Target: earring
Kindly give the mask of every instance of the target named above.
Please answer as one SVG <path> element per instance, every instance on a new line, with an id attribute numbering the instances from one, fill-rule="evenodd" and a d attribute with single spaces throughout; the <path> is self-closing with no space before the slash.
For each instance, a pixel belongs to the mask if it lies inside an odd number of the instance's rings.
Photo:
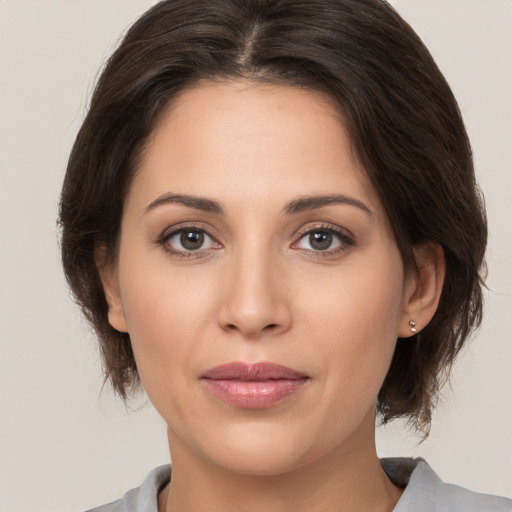
<path id="1" fill-rule="evenodd" d="M 416 333 L 417 331 L 416 327 L 415 329 L 416 323 L 414 320 L 411 320 L 409 323 L 411 330 L 411 332 Z"/>

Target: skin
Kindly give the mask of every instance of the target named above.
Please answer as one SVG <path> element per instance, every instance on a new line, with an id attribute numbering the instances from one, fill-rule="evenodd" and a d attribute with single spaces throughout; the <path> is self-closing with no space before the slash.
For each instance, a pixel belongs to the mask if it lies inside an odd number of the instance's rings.
<path id="1" fill-rule="evenodd" d="M 164 115 L 152 135 L 126 199 L 117 261 L 111 264 L 97 259 L 109 304 L 109 320 L 116 329 L 130 334 L 141 379 L 149 398 L 166 421 L 173 468 L 172 482 L 160 495 L 160 511 L 327 511 L 338 510 L 391 511 L 403 492 L 388 480 L 377 458 L 374 439 L 376 398 L 390 364 L 397 337 L 411 336 L 409 321 L 415 319 L 419 331 L 435 313 L 444 275 L 442 256 L 436 247 L 417 248 L 420 273 L 406 278 L 402 261 L 378 195 L 354 157 L 342 119 L 334 104 L 322 94 L 284 86 L 256 85 L 242 80 L 222 83 L 203 83 L 181 94 Z M 209 368 L 233 361 L 279 363 L 309 375 L 301 390 L 269 408 L 253 410 L 232 406 L 211 394 L 200 377 Z M 290 213 L 289 204 L 299 198 L 337 194 L 350 199 Z M 222 208 L 222 214 L 169 200 L 171 194 L 212 200 Z M 196 250 L 187 250 L 180 243 L 180 228 L 201 230 L 205 243 Z M 310 232 L 331 234 L 332 245 L 325 249 L 311 243 Z"/>

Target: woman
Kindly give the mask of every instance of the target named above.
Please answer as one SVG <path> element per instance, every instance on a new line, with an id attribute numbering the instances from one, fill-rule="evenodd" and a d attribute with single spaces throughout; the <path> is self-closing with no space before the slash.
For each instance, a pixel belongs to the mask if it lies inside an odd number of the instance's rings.
<path id="1" fill-rule="evenodd" d="M 104 69 L 70 158 L 61 201 L 62 248 L 65 271 L 72 290 L 99 336 L 107 378 L 124 399 L 140 382 L 166 423 L 173 467 L 157 468 L 138 489 L 100 510 L 166 511 L 209 510 L 449 510 L 512 510 L 512 501 L 443 484 L 424 460 L 378 460 L 374 443 L 376 413 L 383 422 L 405 416 L 427 435 L 439 386 L 469 334 L 482 318 L 481 271 L 487 235 L 485 217 L 473 171 L 470 147 L 455 99 L 425 47 L 410 28 L 387 4 L 377 0 L 297 1 L 221 0 L 160 2 L 132 27 Z"/>

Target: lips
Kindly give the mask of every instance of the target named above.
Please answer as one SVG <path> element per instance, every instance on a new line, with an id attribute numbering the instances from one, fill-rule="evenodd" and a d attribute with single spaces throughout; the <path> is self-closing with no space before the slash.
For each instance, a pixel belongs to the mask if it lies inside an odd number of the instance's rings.
<path id="1" fill-rule="evenodd" d="M 280 402 L 301 390 L 305 384 L 309 381 L 309 377 L 303 373 L 284 366 L 268 362 L 262 362 L 254 364 L 249 364 L 241 362 L 233 362 L 209 369 L 200 377 L 207 389 L 216 397 L 234 406 L 247 409 L 260 409 L 270 407 Z"/>

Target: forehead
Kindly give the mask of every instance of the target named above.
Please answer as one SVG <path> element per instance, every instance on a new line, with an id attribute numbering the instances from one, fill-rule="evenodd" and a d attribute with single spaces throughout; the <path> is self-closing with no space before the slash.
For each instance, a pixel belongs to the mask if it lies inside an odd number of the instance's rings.
<path id="1" fill-rule="evenodd" d="M 229 200 L 267 197 L 287 196 L 308 194 L 349 193 L 363 197 L 373 203 L 378 202 L 375 191 L 355 157 L 340 109 L 331 98 L 320 92 L 287 86 L 265 85 L 240 80 L 220 83 L 202 83 L 181 93 L 162 115 L 147 144 L 132 189 L 133 194 L 143 191 L 147 202 L 151 197 L 168 191 L 217 197 Z"/>

